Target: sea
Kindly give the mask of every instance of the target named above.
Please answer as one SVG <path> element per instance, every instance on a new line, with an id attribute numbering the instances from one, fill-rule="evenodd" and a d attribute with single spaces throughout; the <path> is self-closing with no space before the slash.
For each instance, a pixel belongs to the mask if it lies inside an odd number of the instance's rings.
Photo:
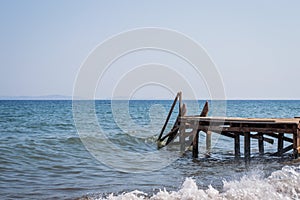
<path id="1" fill-rule="evenodd" d="M 112 199 L 123 200 L 134 199 L 242 199 L 300 199 L 300 161 L 292 159 L 292 152 L 287 152 L 283 157 L 275 157 L 270 154 L 276 150 L 277 142 L 264 144 L 266 154 L 259 157 L 257 141 L 251 141 L 251 160 L 246 162 L 243 158 L 243 146 L 241 150 L 241 158 L 237 160 L 234 156 L 233 139 L 213 133 L 212 153 L 210 157 L 205 156 L 205 134 L 201 132 L 199 143 L 199 158 L 192 158 L 192 154 L 188 151 L 183 154 L 172 148 L 162 148 L 158 151 L 156 141 L 172 104 L 172 100 L 137 100 L 123 101 L 97 100 L 92 103 L 94 109 L 89 111 L 99 124 L 91 124 L 90 117 L 85 117 L 87 110 L 83 110 L 81 119 L 79 111 L 74 115 L 74 103 L 70 100 L 0 100 L 0 199 Z M 300 100 L 227 100 L 226 105 L 226 116 L 241 117 L 293 118 L 300 115 Z M 192 115 L 200 113 L 205 101 L 190 102 L 186 101 L 188 113 Z M 168 132 L 175 121 L 179 106 L 176 106 L 165 131 Z M 88 126 L 96 129 L 84 130 Z"/>

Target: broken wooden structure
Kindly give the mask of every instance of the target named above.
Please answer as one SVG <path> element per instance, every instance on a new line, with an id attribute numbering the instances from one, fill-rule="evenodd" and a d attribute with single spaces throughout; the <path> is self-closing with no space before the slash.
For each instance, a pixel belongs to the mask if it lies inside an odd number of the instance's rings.
<path id="1" fill-rule="evenodd" d="M 186 108 L 185 104 L 182 104 L 182 94 L 180 91 L 176 96 L 169 112 L 165 123 L 158 138 L 158 148 L 172 144 L 179 144 L 181 152 L 185 151 L 190 147 L 192 147 L 193 157 L 197 158 L 199 153 L 198 148 L 200 130 L 206 134 L 206 155 L 209 156 L 211 152 L 211 137 L 212 133 L 220 134 L 233 139 L 234 141 L 234 152 L 236 157 L 240 157 L 241 155 L 240 151 L 241 145 L 240 141 L 242 136 L 244 140 L 244 155 L 245 159 L 249 159 L 251 155 L 251 145 L 250 147 L 251 138 L 258 140 L 258 147 L 260 156 L 264 154 L 264 142 L 273 143 L 275 138 L 277 141 L 277 152 L 272 154 L 276 156 L 282 156 L 285 152 L 292 151 L 293 158 L 298 158 L 300 151 L 300 118 L 240 118 L 218 117 L 207 117 L 208 111 L 208 102 L 206 102 L 200 115 L 196 116 L 186 116 Z M 179 100 L 179 110 L 177 118 L 172 128 L 165 136 L 164 133 L 172 113 L 178 100 Z M 288 146 L 284 147 L 284 142 L 290 143 Z"/>

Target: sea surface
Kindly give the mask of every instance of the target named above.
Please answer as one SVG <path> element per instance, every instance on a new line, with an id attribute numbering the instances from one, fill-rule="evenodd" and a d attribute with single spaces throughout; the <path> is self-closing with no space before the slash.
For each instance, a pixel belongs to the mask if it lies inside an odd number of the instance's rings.
<path id="1" fill-rule="evenodd" d="M 213 134 L 213 146 L 211 158 L 205 158 L 205 139 L 204 134 L 200 135 L 200 151 L 198 159 L 193 159 L 190 152 L 180 155 L 174 150 L 165 148 L 157 150 L 156 141 L 172 103 L 167 100 L 147 100 L 113 101 L 113 109 L 111 101 L 99 100 L 95 101 L 95 110 L 89 112 L 97 118 L 100 127 L 98 131 L 90 131 L 88 135 L 78 134 L 77 129 L 81 131 L 80 125 L 89 127 L 90 120 L 84 116 L 75 124 L 72 109 L 72 101 L 66 100 L 1 100 L 0 105 L 0 199 L 252 199 L 300 199 L 300 161 L 291 159 L 291 152 L 286 153 L 283 157 L 274 157 L 269 154 L 275 151 L 277 144 L 275 140 L 274 144 L 265 143 L 266 155 L 260 158 L 256 141 L 251 141 L 251 147 L 252 157 L 250 162 L 234 158 L 233 143 L 232 139 Z M 237 117 L 257 117 L 292 118 L 300 115 L 300 101 L 280 100 L 246 100 L 240 101 L 234 100 L 226 102 L 226 115 Z M 127 163 L 124 157 L 124 152 L 142 155 L 147 163 L 147 170 L 143 171 L 146 167 L 143 163 L 135 164 L 129 157 Z M 188 114 L 199 114 L 205 101 L 193 102 L 187 102 Z M 150 162 L 147 153 L 158 152 L 173 156 L 170 160 L 166 159 Z M 175 120 L 178 107 L 176 107 L 166 131 L 170 129 Z M 103 146 L 106 141 L 117 148 Z M 104 138 L 94 137 L 99 130 Z M 87 138 L 95 143 L 85 143 Z M 110 159 L 116 162 L 110 164 Z M 99 154 L 95 154 L 94 148 Z"/>

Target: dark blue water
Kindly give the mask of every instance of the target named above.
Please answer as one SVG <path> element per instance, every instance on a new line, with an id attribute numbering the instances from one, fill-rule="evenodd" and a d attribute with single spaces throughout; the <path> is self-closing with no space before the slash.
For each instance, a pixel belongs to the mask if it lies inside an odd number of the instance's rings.
<path id="1" fill-rule="evenodd" d="M 137 190 L 148 193 L 148 198 L 165 187 L 168 191 L 178 191 L 187 177 L 193 177 L 198 188 L 204 191 L 211 185 L 221 194 L 228 186 L 227 191 L 235 187 L 234 181 L 242 182 L 241 177 L 250 172 L 262 174 L 261 182 L 267 183 L 273 173 L 282 172 L 284 166 L 295 167 L 300 165 L 291 159 L 288 152 L 284 158 L 271 158 L 267 156 L 263 159 L 254 157 L 249 165 L 242 160 L 238 161 L 234 160 L 233 155 L 232 141 L 228 138 L 220 137 L 214 148 L 212 157 L 207 159 L 200 155 L 200 159 L 192 159 L 189 153 L 181 157 L 161 169 L 145 173 L 133 173 L 123 172 L 111 166 L 107 166 L 92 156 L 80 139 L 74 123 L 72 109 L 72 101 L 0 101 L 0 199 L 72 199 L 88 197 L 93 198 L 107 197 L 111 193 L 119 194 Z M 116 144 L 125 151 L 131 150 L 143 153 L 156 150 L 155 140 L 163 124 L 172 101 L 144 101 L 116 102 L 116 109 L 112 110 L 110 101 L 97 101 L 95 106 L 99 124 L 109 140 Z M 300 101 L 227 101 L 227 116 L 242 117 L 288 117 L 300 116 Z M 204 102 L 200 100 L 199 107 L 188 106 L 189 113 L 194 114 L 200 113 Z M 290 197 L 295 199 L 299 193 L 300 178 L 298 184 L 289 186 L 294 189 Z M 265 148 L 271 150 L 275 147 L 267 143 Z M 118 152 L 107 151 L 116 157 Z M 231 181 L 230 184 L 224 185 L 223 180 Z M 255 154 L 257 146 L 253 145 L 252 150 Z M 172 116 L 171 121 L 176 118 L 176 113 Z M 300 177 L 298 171 L 294 170 L 296 174 Z M 87 120 L 81 123 L 89 124 Z M 200 147 L 200 154 L 204 152 Z M 238 198 L 240 194 L 233 194 Z M 131 125 L 127 126 L 129 120 Z M 96 145 L 101 146 L 101 142 Z"/>

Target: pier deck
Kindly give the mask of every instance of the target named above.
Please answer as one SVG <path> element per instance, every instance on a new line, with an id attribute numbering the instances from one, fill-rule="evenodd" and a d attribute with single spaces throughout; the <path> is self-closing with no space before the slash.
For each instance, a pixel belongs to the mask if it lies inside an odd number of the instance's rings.
<path id="1" fill-rule="evenodd" d="M 234 151 L 236 157 L 240 157 L 240 137 L 244 137 L 244 158 L 249 159 L 251 155 L 251 138 L 258 141 L 259 154 L 264 154 L 264 141 L 273 144 L 275 139 L 277 142 L 277 152 L 272 153 L 275 156 L 280 156 L 287 152 L 292 151 L 293 158 L 298 158 L 300 151 L 300 118 L 244 118 L 222 117 L 207 117 L 208 111 L 208 104 L 207 101 L 200 115 L 196 116 L 185 116 L 186 110 L 186 106 L 181 103 L 181 93 L 179 92 L 175 98 L 165 124 L 158 139 L 160 146 L 165 141 L 164 145 L 175 144 L 179 144 L 181 151 L 185 151 L 188 146 L 193 146 L 193 157 L 198 157 L 198 153 L 199 131 L 206 133 L 206 151 L 207 155 L 210 155 L 211 149 L 211 134 L 214 133 L 223 135 L 234 139 Z M 179 113 L 171 131 L 164 135 L 163 134 L 172 112 L 177 101 L 179 98 Z M 284 142 L 289 143 L 290 144 L 284 147 Z M 178 142 L 176 142 L 176 138 L 180 138 Z"/>

